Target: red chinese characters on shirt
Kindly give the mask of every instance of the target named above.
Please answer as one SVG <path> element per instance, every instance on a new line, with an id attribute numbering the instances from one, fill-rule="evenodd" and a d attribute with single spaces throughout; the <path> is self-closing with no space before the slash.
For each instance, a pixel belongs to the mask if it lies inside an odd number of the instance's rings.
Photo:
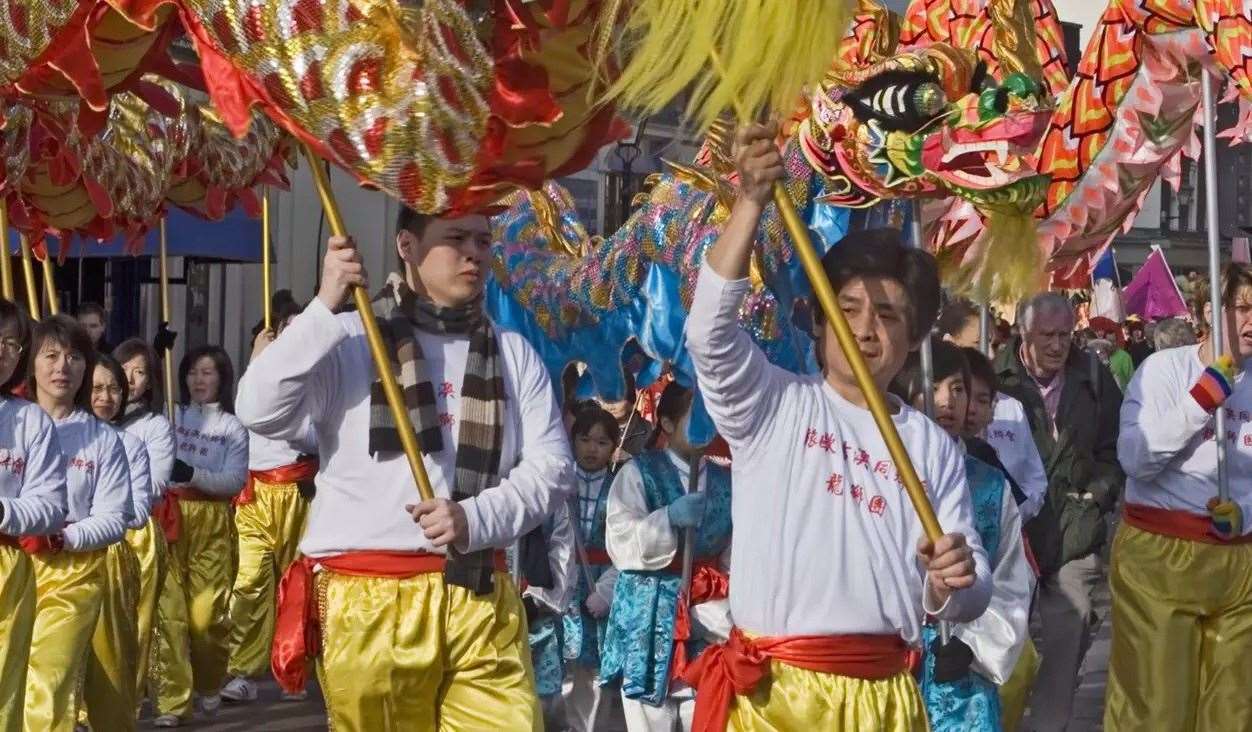
<path id="1" fill-rule="evenodd" d="M 85 459 L 79 457 L 75 457 L 67 460 L 67 467 L 84 472 L 89 474 L 94 473 L 96 465 L 95 465 L 94 461 Z"/>
<path id="2" fill-rule="evenodd" d="M 456 394 L 454 385 L 451 382 L 445 381 L 439 385 L 438 392 L 438 396 L 446 398 L 456 398 Z"/>
<path id="3" fill-rule="evenodd" d="M 24 456 L 15 453 L 7 449 L 0 449 L 0 469 L 19 477 L 23 475 L 26 462 Z"/>
<path id="4" fill-rule="evenodd" d="M 839 440 L 838 435 L 808 427 L 800 438 L 803 449 L 819 450 L 825 455 L 838 455 L 841 449 L 845 461 L 851 461 L 851 468 L 864 468 L 866 474 L 872 479 L 892 480 L 897 486 L 903 486 L 903 481 L 893 462 L 888 459 L 876 459 L 869 451 L 849 442 Z M 887 510 L 887 502 L 884 496 L 873 492 L 873 488 L 861 483 L 850 483 L 847 477 L 839 471 L 834 471 L 827 477 L 822 487 L 827 494 L 839 497 L 848 496 L 856 506 L 865 508 L 871 516 L 883 517 Z"/>

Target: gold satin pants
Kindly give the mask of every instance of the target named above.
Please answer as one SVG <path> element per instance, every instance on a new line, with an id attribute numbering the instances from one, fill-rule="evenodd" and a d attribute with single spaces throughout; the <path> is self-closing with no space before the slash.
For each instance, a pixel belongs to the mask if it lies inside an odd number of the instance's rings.
<path id="1" fill-rule="evenodd" d="M 332 729 L 338 732 L 542 730 L 542 718 L 535 693 L 525 617 L 517 589 L 507 573 L 496 572 L 493 593 L 479 597 L 463 587 L 446 586 L 439 572 L 403 579 L 350 576 L 324 571 L 316 575 L 323 639 L 318 671 Z"/>
<path id="2" fill-rule="evenodd" d="M 29 657 L 34 625 L 36 594 L 34 569 L 28 556 L 16 547 L 0 545 L 0 732 L 20 732 L 23 728 L 23 715 Z"/>
<path id="3" fill-rule="evenodd" d="M 1112 644 L 1103 728 L 1112 732 L 1148 730 L 1227 732 L 1252 730 L 1252 596 L 1252 545 L 1220 546 L 1167 537 L 1144 531 L 1122 522 L 1112 549 Z"/>
<path id="4" fill-rule="evenodd" d="M 158 598 L 168 562 L 168 547 L 161 528 L 151 517 L 143 528 L 127 531 L 126 540 L 136 556 L 139 569 L 139 579 L 137 599 L 137 643 L 135 669 L 136 696 L 141 698 L 147 688 L 150 655 L 152 650 Z"/>
<path id="5" fill-rule="evenodd" d="M 1016 732 L 1022 722 L 1027 704 L 1041 660 L 1032 639 L 1027 637 L 1022 651 L 1011 675 L 999 689 L 1001 704 L 1001 719 L 1004 732 Z"/>
<path id="6" fill-rule="evenodd" d="M 40 553 L 31 557 L 36 581 L 36 599 L 35 618 L 27 675 L 25 706 L 25 728 L 34 732 L 72 732 L 74 727 L 77 691 L 103 600 L 106 549 L 87 552 Z"/>
<path id="7" fill-rule="evenodd" d="M 180 500 L 182 516 L 181 534 L 178 540 L 170 545 L 168 568 L 158 603 L 156 640 L 151 683 L 156 688 L 155 701 L 158 716 L 166 713 L 185 718 L 191 714 L 192 691 L 203 696 L 218 694 L 224 682 L 229 651 L 227 646 L 229 597 L 235 565 L 236 547 L 230 505 L 226 501 Z"/>
<path id="8" fill-rule="evenodd" d="M 230 599 L 229 674 L 234 676 L 255 677 L 268 671 L 270 664 L 270 647 L 273 638 L 277 582 L 296 555 L 307 517 L 308 501 L 302 497 L 295 483 L 271 485 L 254 480 L 254 501 L 236 507 L 235 524 L 238 535 L 239 564 Z"/>
<path id="9" fill-rule="evenodd" d="M 94 731 L 134 730 L 138 701 L 135 684 L 135 667 L 138 660 L 137 612 L 140 568 L 133 550 L 125 540 L 108 546 L 105 560 L 104 589 L 99 618 L 92 636 L 83 686 L 82 702 L 78 714 L 78 722 L 89 724 Z"/>
<path id="10" fill-rule="evenodd" d="M 807 670 L 772 660 L 769 672 L 751 696 L 734 696 L 727 729 L 749 732 L 789 732 L 793 730 L 820 730 L 834 732 L 859 732 L 866 729 L 881 732 L 925 732 L 929 730 L 924 703 L 915 679 L 907 670 L 887 679 L 865 680 Z"/>

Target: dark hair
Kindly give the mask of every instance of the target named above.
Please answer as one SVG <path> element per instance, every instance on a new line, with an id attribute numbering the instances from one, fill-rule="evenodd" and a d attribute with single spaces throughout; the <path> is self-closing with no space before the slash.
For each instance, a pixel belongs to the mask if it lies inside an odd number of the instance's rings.
<path id="1" fill-rule="evenodd" d="M 936 328 L 942 335 L 953 335 L 963 329 L 970 320 L 979 317 L 979 309 L 972 303 L 963 299 L 953 299 L 944 304 L 936 322 Z"/>
<path id="2" fill-rule="evenodd" d="M 180 362 L 179 375 L 180 405 L 190 404 L 190 394 L 186 383 L 188 374 L 195 363 L 206 356 L 212 360 L 219 376 L 219 386 L 217 398 L 224 411 L 234 414 L 234 376 L 233 367 L 230 357 L 222 347 L 214 345 L 203 345 L 188 351 Z"/>
<path id="3" fill-rule="evenodd" d="M 998 377 L 994 367 L 989 358 L 976 348 L 966 347 L 961 349 L 969 368 L 970 379 L 980 381 L 988 387 L 993 397 L 999 390 Z"/>
<path id="4" fill-rule="evenodd" d="M 105 309 L 101 304 L 91 301 L 87 301 L 79 304 L 75 312 L 75 317 L 81 317 L 85 315 L 97 315 L 103 322 L 107 323 L 107 314 Z"/>
<path id="5" fill-rule="evenodd" d="M 672 381 L 664 389 L 656 407 L 655 414 L 656 422 L 648 445 L 655 446 L 662 431 L 662 419 L 667 418 L 677 423 L 690 409 L 694 395 L 691 389 L 681 385 L 676 381 Z"/>
<path id="6" fill-rule="evenodd" d="M 405 205 L 401 204 L 395 223 L 395 235 L 398 236 L 401 231 L 408 231 L 420 239 L 433 216 L 429 214 L 423 214 Z M 395 252 L 397 266 L 403 273 L 404 269 L 404 262 L 397 248 Z"/>
<path id="7" fill-rule="evenodd" d="M 822 257 L 823 268 L 836 294 L 853 278 L 864 277 L 891 279 L 900 283 L 908 298 L 907 311 L 910 339 L 915 342 L 931 330 L 940 306 L 940 285 L 936 261 L 933 256 L 922 250 L 905 246 L 900 240 L 900 233 L 892 229 L 867 229 L 850 232 Z M 819 309 L 815 314 L 820 325 L 821 317 Z"/>
<path id="8" fill-rule="evenodd" d="M 950 343 L 936 339 L 932 343 L 932 373 L 933 383 L 937 384 L 954 375 L 960 375 L 968 387 L 970 376 L 970 370 L 962 349 Z M 903 367 L 891 384 L 890 391 L 910 405 L 924 393 L 925 387 L 921 365 L 920 352 L 915 351 L 910 353 Z"/>
<path id="9" fill-rule="evenodd" d="M 113 349 L 112 354 L 119 364 L 123 364 L 138 356 L 144 359 L 149 382 L 147 391 L 141 396 L 128 395 L 128 404 L 131 397 L 136 401 L 141 401 L 151 409 L 155 408 L 156 398 L 156 386 L 159 382 L 158 356 L 152 346 L 142 339 L 138 338 L 131 338 L 123 342 Z"/>
<path id="10" fill-rule="evenodd" d="M 621 433 L 616 420 L 611 414 L 595 403 L 588 403 L 576 410 L 574 420 L 570 429 L 571 438 L 576 438 L 589 433 L 594 426 L 599 425 L 605 433 L 615 444 L 620 441 Z"/>
<path id="11" fill-rule="evenodd" d="M 5 383 L 0 386 L 0 391 L 5 395 L 10 395 L 26 379 L 30 350 L 30 321 L 25 311 L 13 302 L 5 299 L 0 299 L 0 330 L 11 327 L 15 332 L 15 338 L 21 344 L 22 349 L 13 372 Z"/>
<path id="12" fill-rule="evenodd" d="M 97 357 L 96 366 L 106 368 L 113 376 L 120 386 L 121 390 L 121 397 L 119 409 L 110 422 L 117 423 L 124 417 L 129 398 L 129 388 L 127 379 L 119 361 L 109 354 L 99 354 Z M 94 388 L 94 371 L 93 369 L 92 382 Z"/>
<path id="13" fill-rule="evenodd" d="M 97 358 L 97 354 L 90 338 L 86 331 L 75 318 L 61 314 L 48 316 L 34 325 L 30 341 L 31 358 L 28 362 L 27 375 L 27 393 L 33 400 L 37 394 L 34 363 L 34 358 L 45 342 L 50 340 L 81 355 L 85 362 L 84 376 L 74 399 L 74 404 L 78 407 L 90 411 L 90 398 L 92 386 L 92 376 Z"/>

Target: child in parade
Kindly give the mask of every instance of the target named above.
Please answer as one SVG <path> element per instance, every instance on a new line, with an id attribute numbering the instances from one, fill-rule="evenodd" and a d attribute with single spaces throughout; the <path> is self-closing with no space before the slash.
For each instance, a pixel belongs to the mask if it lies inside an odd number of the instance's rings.
<path id="1" fill-rule="evenodd" d="M 547 551 L 547 566 L 534 577 L 525 576 L 525 567 L 518 567 L 523 579 L 531 581 L 521 594 L 527 621 L 528 639 L 535 676 L 535 688 L 546 729 L 562 730 L 561 707 L 565 667 L 562 618 L 569 605 L 575 579 L 574 549 L 574 530 L 567 505 L 561 503 L 539 528 Z M 522 552 L 517 551 L 514 561 L 522 562 Z"/>
<path id="2" fill-rule="evenodd" d="M 618 574 L 602 652 L 600 674 L 601 684 L 620 680 L 626 723 L 629 731 L 690 729 L 694 712 L 694 690 L 678 677 L 706 644 L 726 639 L 731 626 L 726 600 L 731 532 L 731 494 L 730 471 L 702 458 L 700 449 L 691 445 L 686 437 L 694 392 L 674 382 L 665 388 L 657 408 L 657 425 L 652 442 L 664 438 L 666 447 L 646 450 L 622 466 L 612 481 L 606 515 L 606 546 Z M 694 569 L 690 588 L 680 588 L 686 528 L 695 531 Z M 692 464 L 699 466 L 692 486 Z"/>
<path id="3" fill-rule="evenodd" d="M 121 365 L 125 375 L 128 397 L 116 422 L 125 433 L 139 439 L 146 451 L 152 489 L 152 502 L 149 519 L 143 526 L 127 531 L 126 539 L 135 554 L 140 570 L 136 612 L 138 645 L 135 666 L 137 695 L 143 697 L 148 687 L 148 671 L 159 593 L 165 577 L 168 559 L 168 545 L 160 517 L 169 515 L 162 500 L 168 485 L 174 462 L 175 444 L 172 426 L 157 404 L 156 389 L 152 387 L 158 375 L 158 362 L 154 349 L 142 339 L 133 338 L 124 341 L 115 348 L 112 355 Z"/>
<path id="4" fill-rule="evenodd" d="M 25 724 L 27 729 L 72 731 L 76 720 L 77 687 L 109 583 L 106 559 L 110 545 L 121 543 L 132 513 L 131 481 L 124 447 L 116 431 L 90 413 L 90 405 L 96 356 L 89 336 L 73 318 L 54 314 L 33 327 L 26 391 L 54 421 L 65 467 L 68 508 L 65 527 L 57 534 L 42 538 L 31 547 L 36 579 L 36 610 L 25 696 Z"/>
<path id="5" fill-rule="evenodd" d="M 741 186 L 724 229 L 703 262 L 687 322 L 687 343 L 707 411 L 733 454 L 735 525 L 730 602 L 735 625 L 728 643 L 706 650 L 685 676 L 697 687 L 696 728 L 702 731 L 735 728 L 920 731 L 928 728 L 923 701 L 909 667 L 910 649 L 922 644 L 922 617 L 968 623 L 983 614 L 991 595 L 989 562 L 976 532 L 961 451 L 943 430 L 913 408 L 888 398 L 892 418 L 946 533 L 935 542 L 926 538 L 860 387 L 829 323 L 817 317 L 814 328 L 823 373 L 800 376 L 772 365 L 739 324 L 739 311 L 751 287 L 748 271 L 759 223 L 784 168 L 776 143 L 777 124 L 748 124 L 737 133 L 736 160 Z M 903 246 L 897 231 L 851 232 L 824 256 L 822 264 L 878 390 L 885 389 L 932 326 L 940 303 L 937 267 L 931 254 Z"/>
<path id="6" fill-rule="evenodd" d="M 609 468 L 620 440 L 618 423 L 614 415 L 589 401 L 574 414 L 570 432 L 576 466 L 577 493 L 571 500 L 571 511 L 575 517 L 575 559 L 578 564 L 571 606 L 564 618 L 565 659 L 569 662 L 571 681 L 565 700 L 566 723 L 572 732 L 590 732 L 604 722 L 609 706 L 601 704 L 603 695 L 599 675 L 601 651 L 618 573 L 607 552 L 606 539 L 607 504 L 613 476 Z"/>
<path id="7" fill-rule="evenodd" d="M 179 515 L 178 535 L 170 545 L 170 563 L 158 605 L 157 664 L 154 724 L 159 727 L 177 727 L 192 714 L 192 691 L 199 696 L 201 711 L 207 716 L 215 715 L 221 704 L 220 690 L 225 682 L 228 659 L 228 604 L 237 551 L 230 502 L 246 484 L 248 459 L 248 434 L 234 413 L 234 371 L 228 355 L 218 346 L 203 346 L 188 351 L 179 366 L 180 401 L 176 421 L 176 457 L 165 499 Z"/>
<path id="8" fill-rule="evenodd" d="M 1009 680 L 1028 635 L 1027 627 L 1034 577 L 1024 553 L 1020 514 L 1005 473 L 966 453 L 965 470 L 973 504 L 975 524 L 982 543 L 991 558 L 993 587 L 989 607 L 978 619 L 954 626 L 947 644 L 941 642 L 935 623 L 923 627 L 923 668 L 921 687 L 932 729 L 936 732 L 999 732 L 1003 726 L 998 686 Z M 935 420 L 959 446 L 964 431 L 969 405 L 970 368 L 960 348 L 938 340 L 932 346 Z M 895 380 L 894 392 L 917 409 L 923 408 L 924 386 L 920 357 L 913 353 Z"/>
<path id="9" fill-rule="evenodd" d="M 25 380 L 31 328 L 24 312 L 10 301 L 0 300 L 0 399 L 0 732 L 19 732 L 23 731 L 28 664 L 36 609 L 36 577 L 32 560 L 18 545 L 23 537 L 40 537 L 61 532 L 67 511 L 65 466 L 54 421 L 36 404 L 10 395 L 15 385 Z"/>

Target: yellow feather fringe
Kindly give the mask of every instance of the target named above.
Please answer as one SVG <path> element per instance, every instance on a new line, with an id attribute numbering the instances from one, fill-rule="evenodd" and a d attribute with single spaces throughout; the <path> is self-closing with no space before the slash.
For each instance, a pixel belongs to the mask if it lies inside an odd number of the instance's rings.
<path id="1" fill-rule="evenodd" d="M 1037 220 L 1028 212 L 998 208 L 988 212 L 986 228 L 967 257 L 969 261 L 958 269 L 948 284 L 951 289 L 980 302 L 1016 302 L 1032 295 L 1039 290 L 1044 280 L 1042 256 L 1037 243 Z"/>
<path id="2" fill-rule="evenodd" d="M 650 113 L 657 112 L 685 92 L 690 92 L 685 112 L 704 132 L 725 110 L 751 115 L 762 109 L 785 111 L 792 109 L 805 86 L 820 81 L 833 64 L 855 3 L 850 0 L 635 0 L 628 5 L 625 19 L 616 19 L 621 32 L 618 42 L 627 64 L 606 95 L 622 105 Z"/>

